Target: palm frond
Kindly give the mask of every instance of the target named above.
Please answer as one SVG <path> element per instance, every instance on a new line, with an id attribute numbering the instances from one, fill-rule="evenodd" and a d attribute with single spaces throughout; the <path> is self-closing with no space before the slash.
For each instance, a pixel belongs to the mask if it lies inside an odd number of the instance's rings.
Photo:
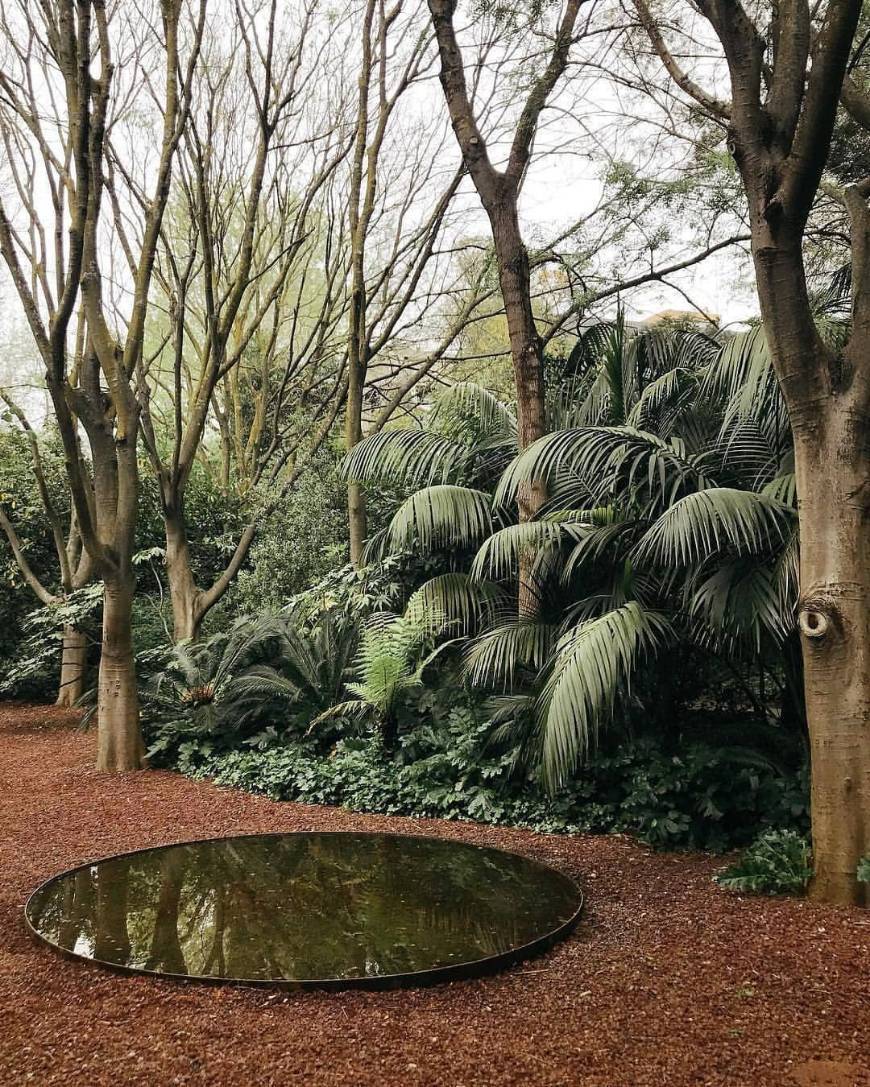
<path id="1" fill-rule="evenodd" d="M 500 579 L 508 577 L 516 570 L 523 555 L 538 554 L 548 546 L 560 543 L 564 538 L 563 524 L 553 520 L 542 520 L 525 522 L 507 526 L 491 534 L 484 542 L 478 551 L 471 568 L 471 577 L 479 579 L 491 578 Z"/>
<path id="2" fill-rule="evenodd" d="M 618 479 L 620 486 L 646 486 L 651 493 L 659 494 L 664 502 L 670 502 L 685 484 L 694 488 L 707 486 L 709 482 L 703 465 L 689 455 L 678 439 L 666 441 L 651 433 L 626 426 L 614 427 L 587 427 L 560 431 L 544 436 L 530 445 L 512 462 L 499 483 L 494 502 L 500 506 L 513 502 L 520 486 L 531 480 L 548 480 L 562 473 L 575 475 L 593 490 L 599 502 L 606 502 Z"/>
<path id="3" fill-rule="evenodd" d="M 695 403 L 701 378 L 697 371 L 677 367 L 668 371 L 645 386 L 628 415 L 626 421 L 628 425 L 641 429 L 653 429 L 664 437 L 672 433 L 682 414 Z"/>
<path id="4" fill-rule="evenodd" d="M 443 483 L 459 478 L 467 468 L 472 454 L 468 445 L 453 438 L 418 429 L 398 429 L 381 431 L 366 438 L 355 446 L 344 460 L 341 471 L 345 478 L 364 482 L 383 481 L 420 486 Z"/>
<path id="5" fill-rule="evenodd" d="M 251 666 L 242 674 L 232 678 L 222 692 L 222 699 L 275 698 L 293 702 L 301 694 L 299 686 L 282 676 L 273 668 L 267 665 Z"/>
<path id="6" fill-rule="evenodd" d="M 487 631 L 472 642 L 465 655 L 464 670 L 470 681 L 476 686 L 512 688 L 518 670 L 542 671 L 551 654 L 559 630 L 555 625 L 535 621 L 519 620 L 506 623 Z"/>
<path id="7" fill-rule="evenodd" d="M 637 544 L 633 554 L 636 561 L 685 566 L 703 561 L 713 554 L 725 551 L 738 555 L 763 553 L 789 539 L 794 527 L 794 511 L 764 494 L 728 488 L 716 488 L 693 493 L 679 500 L 659 517 Z"/>
<path id="8" fill-rule="evenodd" d="M 797 504 L 796 477 L 793 471 L 777 476 L 771 480 L 763 487 L 761 492 L 768 497 L 785 505 L 796 508 Z"/>
<path id="9" fill-rule="evenodd" d="M 632 519 L 610 523 L 592 524 L 571 528 L 570 535 L 575 542 L 565 559 L 561 575 L 563 582 L 567 583 L 577 574 L 578 570 L 588 564 L 597 562 L 606 557 L 609 561 L 615 554 L 624 554 L 627 547 L 633 543 L 640 524 Z"/>
<path id="10" fill-rule="evenodd" d="M 332 705 L 312 719 L 307 730 L 309 734 L 320 724 L 328 720 L 340 717 L 346 717 L 364 719 L 372 715 L 372 707 L 368 702 L 358 699 L 351 699 Z"/>
<path id="11" fill-rule="evenodd" d="M 793 625 L 787 603 L 783 598 L 775 567 L 739 558 L 722 566 L 700 584 L 692 594 L 688 609 L 692 617 L 702 621 L 711 631 L 725 636 L 734 647 L 741 642 L 751 644 L 756 652 L 760 652 L 763 635 L 767 635 L 780 645 Z"/>
<path id="12" fill-rule="evenodd" d="M 428 431 L 459 440 L 466 443 L 510 439 L 516 440 L 516 417 L 512 411 L 490 391 L 478 384 L 469 381 L 455 384 L 442 391 L 435 400 L 427 424 Z"/>
<path id="13" fill-rule="evenodd" d="M 673 639 L 673 631 L 664 615 L 644 609 L 633 601 L 613 611 L 576 627 L 561 637 L 556 648 L 554 664 L 541 692 L 537 708 L 539 737 L 544 777 L 552 788 L 561 784 L 587 751 L 598 729 L 611 713 L 618 694 L 628 690 L 632 674 L 642 660 Z"/>
<path id="14" fill-rule="evenodd" d="M 445 618 L 448 624 L 465 634 L 493 624 L 499 617 L 507 612 L 511 605 L 510 597 L 500 586 L 473 578 L 470 574 L 457 572 L 440 575 L 424 583 L 409 599 L 405 612 L 406 617 L 429 617 L 430 623 L 432 615 Z"/>
<path id="15" fill-rule="evenodd" d="M 493 522 L 490 495 L 483 491 L 451 485 L 434 485 L 416 492 L 401 505 L 392 518 L 386 534 L 387 544 L 394 550 L 401 550 L 415 541 L 428 550 L 446 547 L 471 547 L 492 532 Z"/>

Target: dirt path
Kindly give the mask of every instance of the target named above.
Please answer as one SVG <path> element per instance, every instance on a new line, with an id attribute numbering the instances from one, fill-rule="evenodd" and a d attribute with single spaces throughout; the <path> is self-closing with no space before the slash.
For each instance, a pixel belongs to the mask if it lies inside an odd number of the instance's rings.
<path id="1" fill-rule="evenodd" d="M 798 901 L 740 900 L 727 896 L 709 883 L 717 861 L 696 855 L 654 855 L 623 838 L 561 837 L 465 824 L 354 815 L 335 809 L 277 803 L 156 771 L 106 777 L 92 772 L 93 736 L 69 730 L 70 717 L 52 709 L 0 706 L 0 1084 L 5 1085 L 243 1085 L 495 1087 L 499 1085 L 594 1087 L 679 1087 L 691 1085 L 862 1087 L 870 1082 L 870 914 L 821 908 Z M 430 832 L 513 849 L 555 864 L 580 879 L 587 891 L 588 911 L 576 934 L 548 955 L 489 979 L 394 993 L 300 994 L 181 985 L 116 975 L 65 960 L 30 941 L 20 914 L 29 890 L 56 871 L 106 854 L 175 840 L 238 832 L 344 828 Z"/>

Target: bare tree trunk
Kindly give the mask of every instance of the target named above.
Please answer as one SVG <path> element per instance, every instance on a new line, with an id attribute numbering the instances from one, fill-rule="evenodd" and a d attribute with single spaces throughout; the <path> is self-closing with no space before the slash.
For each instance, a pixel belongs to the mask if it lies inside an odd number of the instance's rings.
<path id="1" fill-rule="evenodd" d="M 574 30 L 582 0 L 568 0 L 559 22 L 546 65 L 532 81 L 518 119 L 505 169 L 495 169 L 490 158 L 486 140 L 480 131 L 466 81 L 462 54 L 453 24 L 457 0 L 428 0 L 441 62 L 440 80 L 456 138 L 467 168 L 490 221 L 511 348 L 517 398 L 518 446 L 522 450 L 546 433 L 543 350 L 532 310 L 529 260 L 519 224 L 518 201 L 523 178 L 530 161 L 532 143 L 540 115 L 567 66 Z M 533 569 L 535 555 L 528 553 L 520 557 L 519 582 L 519 617 L 534 618 L 540 611 L 540 601 Z M 546 498 L 544 481 L 534 481 L 520 489 L 518 500 L 520 521 L 533 520 Z"/>
<path id="2" fill-rule="evenodd" d="M 499 271 L 499 277 L 509 335 L 517 398 L 518 445 L 522 450 L 545 433 L 544 382 L 542 347 L 532 310 L 529 258 L 521 234 L 518 216 L 516 194 L 511 190 L 489 204 L 488 208 Z M 520 502 L 525 507 L 523 519 L 529 519 L 539 506 L 544 491 L 540 487 L 535 494 L 527 494 Z"/>
<path id="3" fill-rule="evenodd" d="M 367 520 L 365 496 L 362 485 L 356 482 L 350 482 L 347 489 L 349 540 L 350 560 L 356 566 L 362 565 L 367 532 Z"/>
<path id="4" fill-rule="evenodd" d="M 362 486 L 359 482 L 350 480 L 347 487 L 347 500 L 350 560 L 357 567 L 361 566 L 367 531 L 367 520 L 365 494 Z M 362 398 L 364 377 L 360 377 L 360 369 L 358 361 L 354 374 L 353 350 L 351 350 L 350 371 L 346 405 L 345 434 L 346 449 L 349 453 L 362 439 Z"/>
<path id="5" fill-rule="evenodd" d="M 198 635 L 203 617 L 199 604 L 201 594 L 196 585 L 191 566 L 190 548 L 183 516 L 165 512 L 164 517 L 166 540 L 166 564 L 173 618 L 174 638 L 176 642 L 195 639 Z"/>
<path id="6" fill-rule="evenodd" d="M 378 135 L 369 149 L 369 101 L 373 63 L 373 29 L 377 0 L 367 0 L 362 20 L 361 35 L 362 50 L 355 135 L 352 154 L 351 185 L 348 208 L 350 233 L 351 277 L 350 302 L 348 314 L 348 388 L 345 411 L 345 447 L 349 454 L 362 438 L 362 414 L 367 365 L 367 353 L 365 261 L 367 230 L 373 211 L 377 182 L 378 153 L 380 142 Z M 358 482 L 350 480 L 347 493 L 350 560 L 356 566 L 361 566 L 367 526 L 364 491 Z M 382 92 L 386 75 L 386 27 L 384 9 L 380 8 L 380 30 L 384 50 L 378 74 Z M 381 140 L 388 115 L 383 113 L 385 98 L 381 96 L 381 123 L 377 128 Z M 367 161 L 369 166 L 367 178 L 364 169 Z"/>
<path id="7" fill-rule="evenodd" d="M 104 591 L 102 650 L 99 673 L 99 716 L 97 770 L 124 771 L 144 768 L 146 764 L 139 726 L 139 709 L 132 635 L 132 609 L 134 594 L 134 579 L 131 574 L 126 577 L 114 573 L 106 578 Z"/>
<path id="8" fill-rule="evenodd" d="M 529 260 L 519 226 L 516 192 L 509 190 L 486 205 L 491 224 L 511 348 L 517 404 L 518 444 L 522 450 L 546 433 L 542 346 L 532 310 Z M 521 619 L 534 619 L 540 612 L 541 601 L 533 571 L 534 553 L 520 555 L 518 612 Z M 543 482 L 533 481 L 520 487 L 518 495 L 520 521 L 532 520 L 547 498 Z"/>
<path id="9" fill-rule="evenodd" d="M 817 426 L 797 429 L 796 458 L 801 531 L 801 594 L 799 620 L 803 643 L 806 706 L 810 735 L 812 776 L 811 803 L 815 874 L 811 889 L 812 896 L 828 902 L 870 904 L 870 886 L 856 881 L 856 868 L 861 857 L 870 854 L 870 459 L 867 455 L 870 416 L 854 414 L 846 404 L 829 407 Z"/>
<path id="10" fill-rule="evenodd" d="M 57 706 L 72 707 L 77 703 L 83 694 L 85 673 L 87 661 L 87 638 L 85 633 L 73 626 L 66 625 L 63 632 L 62 651 L 59 690 L 56 702 Z"/>

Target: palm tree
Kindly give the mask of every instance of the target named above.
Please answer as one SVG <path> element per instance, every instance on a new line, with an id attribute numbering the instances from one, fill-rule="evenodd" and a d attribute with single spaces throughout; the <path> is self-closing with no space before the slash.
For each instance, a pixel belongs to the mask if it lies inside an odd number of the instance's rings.
<path id="1" fill-rule="evenodd" d="M 754 330 L 721 344 L 701 334 L 676 332 L 632 333 L 620 315 L 615 323 L 589 329 L 572 353 L 561 386 L 550 399 L 555 429 L 510 461 L 493 492 L 486 485 L 486 459 L 494 443 L 480 420 L 487 400 L 467 385 L 454 394 L 478 424 L 469 440 L 421 431 L 412 439 L 381 434 L 379 448 L 360 446 L 354 476 L 381 473 L 423 485 L 397 511 L 385 534 L 386 546 L 478 548 L 458 599 L 450 599 L 430 582 L 427 598 L 441 613 L 480 631 L 467 650 L 466 668 L 474 683 L 504 691 L 496 718 L 541 760 L 545 777 L 554 785 L 566 778 L 618 701 L 629 693 L 632 677 L 643 663 L 676 643 L 697 645 L 733 660 L 783 653 L 791 631 L 796 588 L 796 524 L 789 433 L 774 395 L 739 403 L 749 372 L 756 372 L 758 388 L 768 391 L 763 338 Z M 493 618 L 483 615 L 479 601 L 515 585 L 522 555 L 534 553 L 533 578 L 542 606 L 539 617 L 519 619 L 503 610 Z M 518 524 L 511 514 L 518 489 L 533 479 L 546 481 L 549 500 L 534 521 Z"/>

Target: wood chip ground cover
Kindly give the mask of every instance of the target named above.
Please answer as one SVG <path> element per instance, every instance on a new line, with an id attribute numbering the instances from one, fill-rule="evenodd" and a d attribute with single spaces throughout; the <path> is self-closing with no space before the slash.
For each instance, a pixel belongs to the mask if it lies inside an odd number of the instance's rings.
<path id="1" fill-rule="evenodd" d="M 513 1084 L 574 1087 L 677 1087 L 690 1085 L 870 1087 L 870 915 L 859 910 L 823 908 L 800 900 L 735 899 L 709 881 L 722 859 L 689 854 L 656 854 L 622 837 L 566 837 L 471 824 L 356 815 L 341 810 L 275 802 L 154 770 L 111 777 L 92 771 L 94 735 L 73 730 L 74 717 L 64 710 L 8 705 L 0 707 L 0 918 L 0 1085 L 247 1085 L 485 1087 Z M 63 959 L 32 941 L 21 922 L 22 905 L 32 888 L 57 871 L 110 853 L 191 838 L 234 833 L 326 829 L 431 833 L 514 850 L 557 866 L 582 882 L 589 909 L 574 936 L 548 954 L 492 978 L 395 993 L 288 993 L 176 984 L 115 975 Z"/>

